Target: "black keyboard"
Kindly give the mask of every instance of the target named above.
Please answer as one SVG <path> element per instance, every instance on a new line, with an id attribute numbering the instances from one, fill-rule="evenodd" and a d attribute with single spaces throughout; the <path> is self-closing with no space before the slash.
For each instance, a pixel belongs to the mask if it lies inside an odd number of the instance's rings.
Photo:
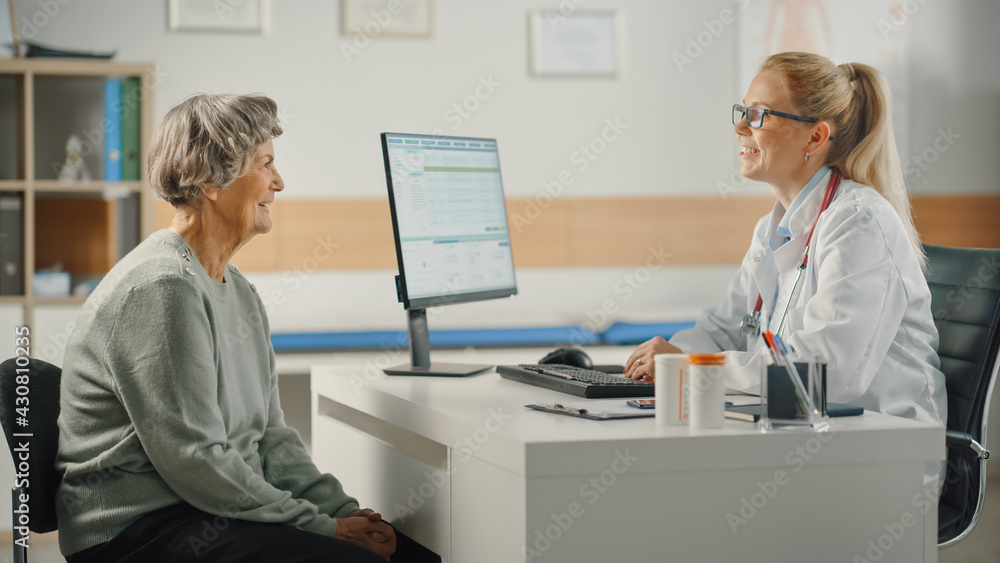
<path id="1" fill-rule="evenodd" d="M 650 397 L 654 396 L 654 384 L 633 380 L 599 371 L 558 364 L 522 364 L 517 366 L 505 365 L 497 366 L 497 372 L 504 378 L 587 398 Z"/>

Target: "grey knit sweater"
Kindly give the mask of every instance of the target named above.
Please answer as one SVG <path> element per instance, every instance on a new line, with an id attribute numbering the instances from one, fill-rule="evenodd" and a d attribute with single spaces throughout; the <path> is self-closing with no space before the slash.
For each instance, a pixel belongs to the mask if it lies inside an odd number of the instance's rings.
<path id="1" fill-rule="evenodd" d="M 333 476 L 318 472 L 296 432 L 285 425 L 279 403 L 274 359 L 264 307 L 252 285 L 231 265 L 225 272 L 225 284 L 212 281 L 181 236 L 163 229 L 151 235 L 111 270 L 83 307 L 66 350 L 63 369 L 58 466 L 66 472 L 57 495 L 60 548 L 67 555 L 112 539 L 132 522 L 151 511 L 183 501 L 224 519 L 215 519 L 221 527 L 227 518 L 288 524 L 331 537 L 337 527 L 333 517 L 344 517 L 358 507 Z"/>

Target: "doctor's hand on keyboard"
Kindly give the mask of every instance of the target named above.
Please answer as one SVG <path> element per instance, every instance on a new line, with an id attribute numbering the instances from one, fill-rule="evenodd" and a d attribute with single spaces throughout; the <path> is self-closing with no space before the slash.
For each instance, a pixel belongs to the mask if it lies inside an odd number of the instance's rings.
<path id="1" fill-rule="evenodd" d="M 657 336 L 639 345 L 630 356 L 625 364 L 625 377 L 646 382 L 651 382 L 655 381 L 654 372 L 654 358 L 655 354 L 674 353 L 684 353 L 681 349 L 671 344 L 661 337 Z"/>

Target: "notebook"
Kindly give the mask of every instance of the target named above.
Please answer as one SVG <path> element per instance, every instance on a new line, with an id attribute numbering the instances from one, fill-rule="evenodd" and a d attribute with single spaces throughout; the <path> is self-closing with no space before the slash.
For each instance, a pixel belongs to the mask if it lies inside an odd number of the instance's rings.
<path id="1" fill-rule="evenodd" d="M 759 421 L 761 404 L 752 404 L 726 407 L 726 418 L 755 422 Z M 831 417 L 856 416 L 863 414 L 864 409 L 858 406 L 835 403 L 827 403 L 826 407 L 827 413 Z"/>

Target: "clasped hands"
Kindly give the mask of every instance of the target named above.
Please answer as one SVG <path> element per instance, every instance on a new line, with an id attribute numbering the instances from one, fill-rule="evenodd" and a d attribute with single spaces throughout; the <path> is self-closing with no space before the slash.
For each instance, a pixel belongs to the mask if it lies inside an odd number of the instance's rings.
<path id="1" fill-rule="evenodd" d="M 395 533 L 392 527 L 383 521 L 380 514 L 369 508 L 355 510 L 346 518 L 336 518 L 337 528 L 333 537 L 365 548 L 388 560 L 395 551 L 396 545 Z"/>

